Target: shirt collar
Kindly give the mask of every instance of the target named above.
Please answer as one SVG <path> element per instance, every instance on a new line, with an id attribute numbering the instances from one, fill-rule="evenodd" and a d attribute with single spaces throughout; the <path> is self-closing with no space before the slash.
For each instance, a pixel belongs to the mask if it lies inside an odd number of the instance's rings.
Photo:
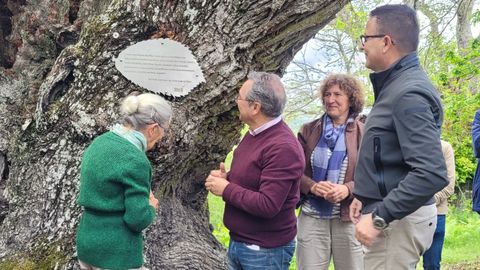
<path id="1" fill-rule="evenodd" d="M 280 116 L 277 117 L 267 122 L 261 126 L 252 131 L 252 130 L 249 129 L 249 133 L 253 136 L 255 136 L 266 130 L 271 127 L 278 123 L 282 120 L 282 117 Z"/>
<path id="2" fill-rule="evenodd" d="M 393 64 L 386 70 L 378 72 L 370 73 L 370 77 L 373 87 L 375 100 L 377 99 L 380 92 L 384 87 L 386 83 L 400 71 L 410 67 L 419 65 L 419 61 L 416 52 L 412 52 L 403 57 Z"/>

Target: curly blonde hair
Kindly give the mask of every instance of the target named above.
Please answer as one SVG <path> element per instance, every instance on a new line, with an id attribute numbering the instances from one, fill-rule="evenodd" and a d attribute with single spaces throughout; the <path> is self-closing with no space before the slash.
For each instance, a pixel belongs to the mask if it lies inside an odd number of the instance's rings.
<path id="1" fill-rule="evenodd" d="M 319 95 L 322 100 L 322 104 L 325 105 L 323 98 L 326 91 L 331 87 L 337 84 L 339 88 L 347 94 L 349 101 L 349 115 L 356 117 L 363 109 L 365 101 L 364 95 L 365 96 L 363 87 L 359 80 L 351 75 L 347 74 L 330 74 L 323 80 L 319 88 Z"/>

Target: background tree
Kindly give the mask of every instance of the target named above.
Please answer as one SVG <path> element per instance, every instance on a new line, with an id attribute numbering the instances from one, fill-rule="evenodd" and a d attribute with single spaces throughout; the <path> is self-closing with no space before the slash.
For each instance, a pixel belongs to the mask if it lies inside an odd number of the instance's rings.
<path id="1" fill-rule="evenodd" d="M 208 171 L 217 166 L 238 139 L 240 127 L 234 101 L 238 88 L 250 70 L 262 70 L 282 74 L 296 52 L 346 4 L 347 0 L 269 0 L 249 1 L 227 0 L 220 1 L 124 0 L 54 0 L 24 1 L 2 0 L 0 4 L 0 124 L 0 194 L 4 194 L 0 210 L 0 269 L 21 266 L 34 269 L 73 268 L 75 264 L 74 251 L 74 237 L 80 211 L 75 202 L 78 190 L 79 166 L 84 149 L 94 137 L 106 131 L 117 116 L 116 108 L 123 97 L 139 88 L 126 79 L 115 69 L 113 59 L 126 47 L 142 40 L 161 37 L 174 39 L 188 46 L 196 57 L 207 80 L 184 98 L 172 100 L 174 115 L 168 140 L 163 141 L 150 156 L 154 170 L 154 192 L 161 199 L 157 219 L 146 235 L 147 265 L 153 269 L 221 269 L 224 265 L 224 250 L 211 233 L 203 183 Z"/>

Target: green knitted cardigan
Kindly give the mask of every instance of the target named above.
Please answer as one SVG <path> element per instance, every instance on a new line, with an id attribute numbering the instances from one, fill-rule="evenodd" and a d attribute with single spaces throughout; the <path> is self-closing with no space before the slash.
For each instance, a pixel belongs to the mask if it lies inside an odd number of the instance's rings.
<path id="1" fill-rule="evenodd" d="M 107 132 L 96 138 L 85 151 L 83 157 L 81 165 L 80 192 L 77 202 L 84 210 L 77 232 L 76 242 L 78 258 L 82 261 L 94 266 L 107 269 L 118 270 L 141 267 L 143 263 L 143 238 L 142 231 L 152 223 L 155 217 L 155 210 L 149 203 L 149 195 L 151 187 L 151 165 L 145 153 L 140 150 L 130 142 L 112 132 Z"/>

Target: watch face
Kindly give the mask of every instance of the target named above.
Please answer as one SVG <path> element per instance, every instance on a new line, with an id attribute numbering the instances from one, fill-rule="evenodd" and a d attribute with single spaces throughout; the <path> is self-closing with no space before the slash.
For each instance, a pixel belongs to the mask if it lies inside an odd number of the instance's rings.
<path id="1" fill-rule="evenodd" d="M 374 227 L 381 230 L 387 227 L 387 225 L 385 221 L 382 218 L 376 217 L 373 219 L 373 223 Z"/>

